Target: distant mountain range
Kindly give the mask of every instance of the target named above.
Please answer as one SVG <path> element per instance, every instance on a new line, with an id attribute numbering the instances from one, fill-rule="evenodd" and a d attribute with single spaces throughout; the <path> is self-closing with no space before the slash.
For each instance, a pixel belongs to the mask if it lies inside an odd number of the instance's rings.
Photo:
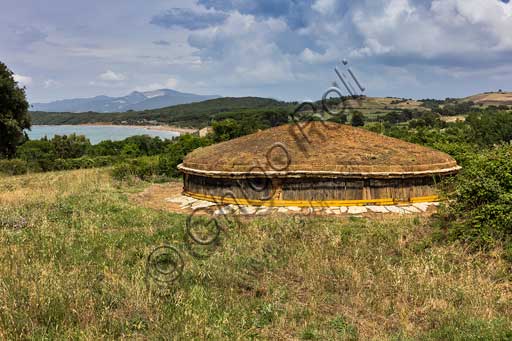
<path id="1" fill-rule="evenodd" d="M 155 109 L 182 104 L 193 103 L 221 97 L 219 96 L 200 95 L 188 93 L 184 93 L 169 89 L 154 90 L 156 91 L 141 92 L 135 91 L 126 96 L 120 97 L 97 96 L 90 98 L 82 98 L 61 100 L 48 103 L 33 103 L 31 110 L 35 111 L 56 112 L 71 112 L 75 113 L 82 112 L 89 112 L 89 111 L 102 113 L 123 112 L 131 110 L 138 111 Z"/>

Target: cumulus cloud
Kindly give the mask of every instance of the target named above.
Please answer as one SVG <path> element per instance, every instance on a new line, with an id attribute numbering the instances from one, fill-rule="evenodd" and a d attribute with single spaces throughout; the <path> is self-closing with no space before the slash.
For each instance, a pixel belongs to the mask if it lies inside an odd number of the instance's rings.
<path id="1" fill-rule="evenodd" d="M 409 0 L 386 0 L 381 2 L 379 10 L 369 11 L 367 7 L 362 7 L 354 11 L 352 19 L 356 29 L 362 38 L 362 46 L 355 51 L 354 55 L 365 56 L 378 56 L 397 57 L 405 56 L 412 62 L 433 59 L 438 63 L 459 63 L 461 59 L 472 60 L 481 59 L 485 53 L 485 59 L 491 60 L 495 57 L 499 58 L 502 53 L 512 51 L 512 4 L 506 4 L 499 1 L 461 0 L 435 0 L 427 3 Z"/>
<path id="2" fill-rule="evenodd" d="M 223 25 L 218 27 L 195 31 L 189 36 L 189 44 L 199 50 L 198 55 L 206 61 L 210 70 L 218 70 L 221 78 L 233 85 L 243 85 L 248 86 L 256 84 L 266 84 L 293 79 L 293 74 L 289 57 L 279 47 L 273 39 L 286 31 L 287 27 L 280 19 L 273 19 L 259 20 L 251 15 L 244 15 L 234 11 Z"/>
<path id="3" fill-rule="evenodd" d="M 312 6 L 312 8 L 322 14 L 326 15 L 335 10 L 336 9 L 337 1 L 335 0 L 316 0 Z"/>
<path id="4" fill-rule="evenodd" d="M 126 76 L 120 73 L 116 73 L 111 70 L 107 70 L 107 71 L 103 73 L 98 76 L 99 79 L 105 81 L 122 81 L 126 79 Z"/>
<path id="5" fill-rule="evenodd" d="M 14 74 L 13 77 L 16 82 L 22 86 L 28 86 L 32 84 L 33 80 L 31 77 L 18 74 Z"/>
<path id="6" fill-rule="evenodd" d="M 375 89 L 378 95 L 433 96 L 437 94 L 455 96 L 455 89 L 464 89 L 468 95 L 477 88 L 484 91 L 506 86 L 504 77 L 510 74 L 509 64 L 512 51 L 512 2 L 503 0 L 217 0 L 175 1 L 172 9 L 165 12 L 167 1 L 131 3 L 121 8 L 116 3 L 94 0 L 86 4 L 58 0 L 60 11 L 58 15 L 36 0 L 27 0 L 35 10 L 30 13 L 14 3 L 6 5 L 6 10 L 0 13 L 5 29 L 0 31 L 0 48 L 5 62 L 15 69 L 26 70 L 42 81 L 31 85 L 31 93 L 41 97 L 55 97 L 54 84 L 43 80 L 59 71 L 59 80 L 67 86 L 59 88 L 59 96 L 78 97 L 83 93 L 129 91 L 136 87 L 146 90 L 178 86 L 177 82 L 169 81 L 165 75 L 173 75 L 182 89 L 234 95 L 257 95 L 296 99 L 302 97 L 314 97 L 334 80 L 332 68 L 345 57 L 367 85 L 369 92 Z M 82 80 L 98 74 L 97 70 L 106 71 L 87 86 Z M 85 22 L 75 22 L 73 14 L 81 10 Z"/>
<path id="7" fill-rule="evenodd" d="M 150 22 L 155 25 L 166 28 L 170 28 L 179 27 L 192 30 L 201 29 L 221 24 L 225 21 L 227 14 L 220 12 L 197 12 L 190 9 L 182 8 L 173 8 L 164 13 L 153 17 Z"/>
<path id="8" fill-rule="evenodd" d="M 251 0 L 199 0 L 198 3 L 208 8 L 224 11 L 231 11 L 235 10 L 243 14 L 253 15 L 260 18 L 283 18 L 292 29 L 298 29 L 307 26 L 310 11 L 313 0 L 292 1 L 288 0 L 261 0 L 257 1 Z"/>

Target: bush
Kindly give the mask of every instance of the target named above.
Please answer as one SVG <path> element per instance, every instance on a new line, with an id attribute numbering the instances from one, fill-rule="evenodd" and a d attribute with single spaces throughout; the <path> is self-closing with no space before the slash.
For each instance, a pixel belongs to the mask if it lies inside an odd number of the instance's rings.
<path id="1" fill-rule="evenodd" d="M 128 160 L 114 166 L 111 173 L 113 177 L 118 180 L 124 180 L 128 179 L 132 177 L 136 177 L 145 180 L 149 180 L 158 176 L 163 175 L 159 173 L 159 163 L 158 158 L 152 157 L 141 157 L 136 159 Z"/>
<path id="2" fill-rule="evenodd" d="M 182 162 L 182 158 L 176 155 L 171 154 L 169 155 L 160 156 L 158 160 L 158 174 L 169 177 L 178 177 L 180 176 L 180 172 L 178 171 L 177 166 Z"/>
<path id="3" fill-rule="evenodd" d="M 84 156 L 87 149 L 91 147 L 91 143 L 84 135 L 78 135 L 74 134 L 59 136 L 61 135 L 56 135 L 49 141 L 53 146 L 55 151 L 59 158 L 78 158 Z"/>
<path id="4" fill-rule="evenodd" d="M 360 127 L 364 126 L 365 122 L 365 117 L 362 113 L 358 112 L 354 112 L 351 119 L 351 125 L 355 127 Z"/>
<path id="5" fill-rule="evenodd" d="M 0 173 L 8 175 L 18 175 L 25 174 L 27 173 L 29 169 L 28 164 L 26 161 L 18 159 L 12 159 L 10 160 L 0 160 Z"/>
<path id="6" fill-rule="evenodd" d="M 24 160 L 29 161 L 35 161 L 43 159 L 53 159 L 57 156 L 53 145 L 50 141 L 46 140 L 35 140 L 33 141 L 28 141 L 18 147 L 17 152 L 17 157 Z"/>
<path id="7" fill-rule="evenodd" d="M 115 165 L 112 169 L 112 170 L 111 174 L 114 179 L 119 180 L 125 180 L 133 176 L 134 176 L 134 174 L 132 166 L 127 162 L 122 162 L 122 163 Z"/>
<path id="8" fill-rule="evenodd" d="M 441 223 L 448 228 L 448 234 L 451 238 L 469 242 L 478 247 L 488 247 L 498 243 L 504 243 L 507 249 L 511 247 L 512 237 L 512 145 L 504 145 L 480 154 L 474 154 L 473 158 L 467 161 L 462 172 L 449 183 L 451 190 L 447 197 L 452 200 L 449 206 L 440 212 Z"/>

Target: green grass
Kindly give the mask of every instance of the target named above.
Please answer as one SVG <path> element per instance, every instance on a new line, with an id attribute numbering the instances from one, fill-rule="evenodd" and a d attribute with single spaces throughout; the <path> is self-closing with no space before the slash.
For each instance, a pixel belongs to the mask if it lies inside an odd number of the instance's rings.
<path id="1" fill-rule="evenodd" d="M 83 170 L 0 178 L 0 339 L 96 339 L 100 338 L 181 339 L 305 339 L 309 340 L 404 339 L 466 339 L 481 340 L 510 338 L 512 325 L 512 288 L 510 264 L 502 259 L 502 249 L 471 255 L 462 245 L 433 243 L 428 220 L 421 218 L 386 219 L 377 221 L 365 219 L 308 218 L 303 226 L 288 217 L 245 219 L 240 225 L 232 224 L 222 233 L 219 244 L 203 258 L 193 257 L 186 247 L 184 233 L 186 216 L 139 207 L 130 200 L 130 195 L 144 189 L 148 184 L 140 182 L 114 183 L 105 170 Z M 182 279 L 169 287 L 158 286 L 146 276 L 146 259 L 153 249 L 164 244 L 174 244 L 181 252 L 185 265 Z"/>

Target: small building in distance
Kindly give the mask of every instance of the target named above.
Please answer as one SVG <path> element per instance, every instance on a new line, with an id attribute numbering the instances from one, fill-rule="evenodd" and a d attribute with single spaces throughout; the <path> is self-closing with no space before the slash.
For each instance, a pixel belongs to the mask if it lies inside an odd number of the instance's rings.
<path id="1" fill-rule="evenodd" d="M 452 157 L 436 150 L 350 126 L 331 122 L 307 122 L 300 125 L 292 124 L 279 126 L 228 141 L 197 149 L 190 153 L 178 167 L 183 174 L 185 195 L 218 203 L 263 206 L 328 206 L 383 205 L 438 201 L 438 183 L 444 177 L 456 174 L 460 168 Z"/>
<path id="2" fill-rule="evenodd" d="M 199 133 L 199 137 L 205 137 L 209 134 L 212 133 L 213 129 L 212 127 L 208 126 L 209 127 L 205 127 L 199 130 L 198 135 Z"/>

